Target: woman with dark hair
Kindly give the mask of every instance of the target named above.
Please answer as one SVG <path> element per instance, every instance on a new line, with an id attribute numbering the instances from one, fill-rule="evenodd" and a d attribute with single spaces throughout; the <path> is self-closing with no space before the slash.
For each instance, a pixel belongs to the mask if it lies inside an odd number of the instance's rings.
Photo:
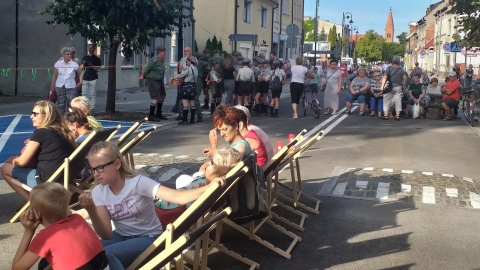
<path id="1" fill-rule="evenodd" d="M 305 81 L 305 77 L 313 78 L 313 74 L 303 65 L 303 61 L 300 57 L 296 59 L 296 65 L 291 67 L 291 72 L 292 74 L 290 88 L 291 99 L 293 114 L 294 119 L 298 118 L 297 109 L 301 97 L 303 93 Z"/>
<path id="2" fill-rule="evenodd" d="M 339 95 L 341 90 L 342 84 L 342 73 L 338 67 L 338 61 L 335 59 L 330 59 L 330 66 L 326 71 L 325 76 L 320 88 L 322 89 L 326 83 L 326 86 L 324 96 L 324 106 L 325 110 L 324 114 L 329 114 L 336 115 L 338 110 L 339 102 Z"/>
<path id="3" fill-rule="evenodd" d="M 59 109 L 50 101 L 42 100 L 36 102 L 31 113 L 32 124 L 36 128 L 30 139 L 26 144 L 25 149 L 21 155 L 16 157 L 11 157 L 5 161 L 1 168 L 1 173 L 3 177 L 13 190 L 19 194 L 25 201 L 29 201 L 29 192 L 12 182 L 13 179 L 17 179 L 24 184 L 33 187 L 39 183 L 47 181 L 73 151 L 77 145 L 73 136 L 70 132 Z M 36 158 L 38 162 L 35 168 L 26 167 L 31 160 Z"/>
<path id="4" fill-rule="evenodd" d="M 231 55 L 230 55 L 226 57 L 223 68 L 223 77 L 224 87 L 226 94 L 225 104 L 230 106 L 234 105 L 233 96 L 235 89 L 235 69 L 233 65 L 233 59 Z"/>
<path id="5" fill-rule="evenodd" d="M 358 76 L 354 78 L 350 84 L 349 89 L 350 91 L 347 96 L 346 109 L 345 114 L 350 114 L 353 101 L 358 99 L 360 109 L 359 116 L 363 116 L 365 108 L 366 100 L 367 96 L 370 91 L 370 79 L 366 75 L 366 68 L 359 68 L 357 72 Z"/>
<path id="6" fill-rule="evenodd" d="M 286 79 L 286 75 L 284 71 L 280 66 L 280 61 L 276 60 L 274 60 L 272 64 L 272 68 L 269 85 L 272 97 L 270 109 L 270 113 L 272 117 L 278 117 L 279 104 L 280 104 L 279 100 L 282 92 L 283 85 Z"/>
<path id="7" fill-rule="evenodd" d="M 407 77 L 406 71 L 402 68 L 401 63 L 401 56 L 394 56 L 392 60 L 392 64 L 386 70 L 382 80 L 382 85 L 381 87 L 383 95 L 383 104 L 384 116 L 382 119 L 389 120 L 389 113 L 391 105 L 394 104 L 396 113 L 395 119 L 400 121 L 400 114 L 402 110 L 402 104 L 403 90 L 406 89 Z M 391 90 L 387 91 L 385 89 L 385 85 L 389 76 L 390 78 Z"/>
<path id="8" fill-rule="evenodd" d="M 93 130 L 93 129 L 88 120 L 86 116 L 80 109 L 76 108 L 69 108 L 70 111 L 65 114 L 65 120 L 68 127 L 74 137 L 76 142 L 79 144 L 83 142 Z"/>
<path id="9" fill-rule="evenodd" d="M 196 86 L 198 75 L 198 71 L 196 67 L 196 57 L 191 56 L 186 59 L 186 66 L 183 70 L 178 76 L 183 79 L 183 83 L 180 90 L 180 96 L 183 108 L 183 114 L 182 121 L 178 123 L 178 125 L 195 124 L 195 114 L 196 110 L 195 101 L 195 97 L 197 86 Z M 190 120 L 188 123 L 188 116 L 189 106 L 190 104 Z"/>

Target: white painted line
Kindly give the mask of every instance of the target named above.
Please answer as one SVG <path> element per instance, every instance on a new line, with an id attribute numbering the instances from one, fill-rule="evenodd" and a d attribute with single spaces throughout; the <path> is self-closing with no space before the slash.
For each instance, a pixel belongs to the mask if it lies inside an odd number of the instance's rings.
<path id="1" fill-rule="evenodd" d="M 467 181 L 471 183 L 473 183 L 473 182 L 472 178 L 464 177 L 463 176 L 463 180 Z"/>
<path id="2" fill-rule="evenodd" d="M 406 174 L 413 174 L 414 171 L 412 170 L 401 170 L 401 173 Z"/>
<path id="3" fill-rule="evenodd" d="M 445 189 L 448 197 L 458 197 L 458 189 L 454 188 L 447 188 Z"/>
<path id="4" fill-rule="evenodd" d="M 205 161 L 208 159 L 205 157 L 199 157 L 195 159 L 198 161 L 202 161 L 200 162 Z"/>
<path id="5" fill-rule="evenodd" d="M 185 159 L 190 157 L 187 155 L 181 155 L 176 157 L 178 159 Z"/>
<path id="6" fill-rule="evenodd" d="M 368 183 L 368 181 L 356 181 L 356 187 L 359 188 L 365 189 L 367 187 Z"/>
<path id="7" fill-rule="evenodd" d="M 330 193 L 332 189 L 335 185 L 339 175 L 343 174 L 345 171 L 345 169 L 341 167 L 334 167 L 334 168 L 330 174 L 328 179 L 322 186 L 319 192 L 318 191 L 318 195 Z"/>
<path id="8" fill-rule="evenodd" d="M 140 156 L 142 154 L 140 153 L 133 153 L 133 156 Z"/>
<path id="9" fill-rule="evenodd" d="M 353 171 L 357 168 L 347 168 L 345 172 L 348 172 Z"/>
<path id="10" fill-rule="evenodd" d="M 411 185 L 405 184 L 401 184 L 401 191 L 406 193 L 410 193 L 411 191 Z"/>
<path id="11" fill-rule="evenodd" d="M 156 153 L 148 153 L 147 156 L 153 157 L 154 156 L 158 156 L 158 154 Z"/>
<path id="12" fill-rule="evenodd" d="M 0 116 L 0 118 L 6 117 L 17 116 L 14 114 L 12 115 L 6 115 Z M 29 115 L 24 115 L 27 116 Z"/>
<path id="13" fill-rule="evenodd" d="M 477 194 L 473 192 L 469 192 L 470 198 L 470 202 L 472 207 L 475 208 L 480 208 L 480 195 Z"/>
<path id="14" fill-rule="evenodd" d="M 433 176 L 433 172 L 422 172 L 423 175 L 432 176 Z"/>
<path id="15" fill-rule="evenodd" d="M 382 171 L 385 172 L 392 172 L 393 174 L 394 170 L 390 168 L 383 168 Z"/>
<path id="16" fill-rule="evenodd" d="M 135 165 L 135 170 L 141 169 L 145 167 L 146 167 L 146 165 L 140 164 L 139 165 Z"/>
<path id="17" fill-rule="evenodd" d="M 435 188 L 433 187 L 428 186 L 424 186 L 423 189 L 422 199 L 423 203 L 431 204 L 435 204 Z"/>
<path id="18" fill-rule="evenodd" d="M 339 196 L 343 196 L 344 193 L 346 188 L 347 184 L 346 182 L 342 183 L 337 184 L 333 192 L 333 195 Z"/>
<path id="19" fill-rule="evenodd" d="M 173 155 L 171 154 L 165 154 L 163 155 L 159 156 L 161 157 L 170 157 Z"/>
<path id="20" fill-rule="evenodd" d="M 323 133 L 322 137 L 327 135 L 330 131 L 345 119 L 349 116 L 344 114 L 340 117 L 333 123 L 327 127 L 324 131 L 324 135 Z M 351 112 L 354 112 L 358 107 L 356 106 L 351 109 Z"/>
<path id="21" fill-rule="evenodd" d="M 162 166 L 153 166 L 149 168 L 148 171 L 153 173 L 157 172 L 161 167 L 162 169 Z"/>
<path id="22" fill-rule="evenodd" d="M 455 176 L 451 174 L 442 174 L 442 176 L 452 178 Z"/>
<path id="23" fill-rule="evenodd" d="M 1 135 L 0 140 L 0 152 L 2 151 L 5 145 L 12 133 L 15 128 L 20 120 L 22 116 L 23 115 L 16 115 L 3 134 Z"/>
<path id="24" fill-rule="evenodd" d="M 379 183 L 377 189 L 377 193 L 376 198 L 379 199 L 388 199 L 389 190 L 390 186 L 390 183 L 380 182 Z"/>
<path id="25" fill-rule="evenodd" d="M 327 119 L 315 127 L 304 135 L 302 140 L 300 141 L 303 141 L 303 139 L 307 138 L 312 135 L 319 131 L 322 128 L 332 121 L 339 115 L 343 114 L 346 109 L 347 108 L 343 108 L 343 109 L 339 111 L 337 115 L 333 115 L 331 116 Z"/>
<path id="26" fill-rule="evenodd" d="M 175 168 L 172 168 L 168 170 L 158 178 L 159 183 L 160 182 L 164 182 L 170 180 L 172 177 L 181 172 L 181 171 Z"/>
<path id="27" fill-rule="evenodd" d="M 373 171 L 374 169 L 374 167 L 367 167 L 362 170 L 364 171 Z"/>

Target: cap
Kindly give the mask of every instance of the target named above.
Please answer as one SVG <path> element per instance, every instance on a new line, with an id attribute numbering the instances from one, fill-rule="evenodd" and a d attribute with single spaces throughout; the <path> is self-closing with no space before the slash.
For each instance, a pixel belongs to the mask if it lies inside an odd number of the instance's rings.
<path id="1" fill-rule="evenodd" d="M 241 56 L 237 56 L 237 61 L 241 61 L 245 58 L 244 57 L 240 55 Z"/>
<path id="2" fill-rule="evenodd" d="M 241 62 L 246 63 L 250 63 L 250 60 L 247 58 L 243 58 L 243 61 Z"/>
<path id="3" fill-rule="evenodd" d="M 166 48 L 163 46 L 157 46 L 155 49 L 157 53 L 161 51 L 166 51 Z"/>
<path id="4" fill-rule="evenodd" d="M 457 75 L 457 73 L 453 71 L 452 70 L 449 74 L 449 77 L 456 77 Z"/>
<path id="5" fill-rule="evenodd" d="M 196 63 L 195 64 L 197 63 L 197 59 L 195 57 L 191 56 L 187 58 L 189 59 L 188 60 L 192 63 Z"/>

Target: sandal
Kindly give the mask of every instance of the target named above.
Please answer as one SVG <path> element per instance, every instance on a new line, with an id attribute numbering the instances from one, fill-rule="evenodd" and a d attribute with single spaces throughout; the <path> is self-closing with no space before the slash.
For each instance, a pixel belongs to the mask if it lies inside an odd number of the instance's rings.
<path id="1" fill-rule="evenodd" d="M 375 112 L 373 110 L 370 114 L 371 117 L 375 116 Z"/>
<path id="2" fill-rule="evenodd" d="M 364 112 L 362 111 L 361 110 L 358 114 L 358 116 L 364 116 Z"/>
<path id="3" fill-rule="evenodd" d="M 349 111 L 345 111 L 345 115 L 348 115 L 352 112 Z"/>
<path id="4" fill-rule="evenodd" d="M 400 116 L 395 116 L 395 120 L 399 121 L 400 120 Z"/>
<path id="5" fill-rule="evenodd" d="M 442 120 L 447 121 L 448 121 L 452 119 L 452 117 L 451 116 L 447 116 Z"/>
<path id="6" fill-rule="evenodd" d="M 384 117 L 379 116 L 381 119 L 385 120 L 389 120 L 389 117 L 388 116 L 384 116 Z"/>

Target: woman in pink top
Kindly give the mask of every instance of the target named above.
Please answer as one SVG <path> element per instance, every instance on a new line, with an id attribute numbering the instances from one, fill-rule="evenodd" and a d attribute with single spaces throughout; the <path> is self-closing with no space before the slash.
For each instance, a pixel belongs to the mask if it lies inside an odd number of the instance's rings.
<path id="1" fill-rule="evenodd" d="M 251 149 L 257 153 L 257 165 L 261 167 L 267 163 L 268 159 L 266 147 L 263 141 L 261 140 L 256 132 L 248 129 L 248 118 L 246 114 L 243 110 L 239 109 L 237 110 L 241 111 L 240 116 L 239 130 L 240 134 L 249 144 Z"/>

